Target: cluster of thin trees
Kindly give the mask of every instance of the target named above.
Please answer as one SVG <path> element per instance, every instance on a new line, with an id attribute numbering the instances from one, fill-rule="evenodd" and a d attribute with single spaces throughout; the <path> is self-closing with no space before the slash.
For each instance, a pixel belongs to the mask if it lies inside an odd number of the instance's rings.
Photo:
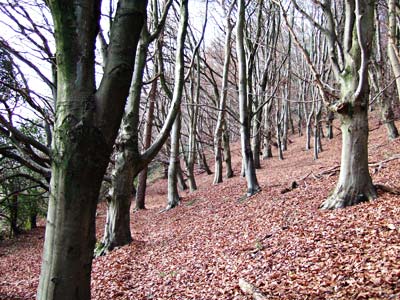
<path id="1" fill-rule="evenodd" d="M 368 169 L 368 113 L 373 109 L 378 110 L 391 140 L 398 136 L 395 120 L 400 95 L 399 1 L 344 0 L 340 1 L 261 0 L 257 1 L 122 0 L 103 3 L 98 0 L 81 0 L 72 2 L 35 0 L 27 1 L 1 0 L 0 5 L 5 33 L 0 36 L 0 169 L 0 216 L 16 235 L 27 222 L 34 228 L 38 214 L 47 206 L 47 226 L 37 299 L 89 299 L 91 265 L 95 244 L 95 219 L 98 200 L 106 197 L 108 205 L 107 220 L 103 238 L 95 251 L 98 255 L 131 242 L 130 221 L 131 202 L 135 196 L 135 209 L 144 209 L 149 166 L 163 165 L 168 179 L 168 192 L 165 211 L 179 204 L 179 188 L 196 190 L 196 174 L 201 170 L 213 175 L 215 184 L 233 176 L 230 143 L 240 138 L 242 158 L 241 175 L 246 178 L 248 197 L 260 191 L 256 171 L 261 165 L 261 160 L 277 155 L 282 160 L 290 143 L 289 134 L 306 135 L 305 147 L 316 160 L 322 149 L 321 138 L 334 138 L 333 122 L 336 117 L 340 120 L 342 143 L 340 174 L 335 190 L 320 206 L 325 209 L 340 208 L 376 198 L 377 194 Z M 195 18 L 188 16 L 192 10 L 203 10 L 202 15 Z M 214 171 L 210 170 L 208 153 L 213 153 Z M 219 33 L 212 38 L 208 36 L 212 30 Z"/>

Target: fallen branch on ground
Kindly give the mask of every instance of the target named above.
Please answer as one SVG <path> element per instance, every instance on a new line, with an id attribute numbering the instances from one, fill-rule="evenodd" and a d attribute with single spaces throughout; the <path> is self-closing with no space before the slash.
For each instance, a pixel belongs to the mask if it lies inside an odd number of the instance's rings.
<path id="1" fill-rule="evenodd" d="M 340 165 L 336 165 L 334 166 L 329 168 L 315 175 L 312 171 L 298 180 L 298 182 L 300 182 L 306 179 L 311 176 L 315 179 L 319 179 L 323 176 L 327 176 L 329 177 L 334 175 L 340 171 Z M 375 167 L 374 174 L 378 173 L 383 167 L 384 169 L 384 164 L 390 162 L 394 160 L 400 159 L 400 154 L 396 154 L 389 158 L 381 161 L 379 162 L 369 163 L 369 165 L 368 166 L 372 168 Z"/>
<path id="2" fill-rule="evenodd" d="M 384 166 L 385 163 L 395 160 L 400 159 L 400 154 L 397 154 L 389 158 L 379 162 L 374 163 L 370 163 L 369 166 L 370 167 L 375 167 L 374 172 L 374 174 L 378 173 Z"/>
<path id="3" fill-rule="evenodd" d="M 239 286 L 240 288 L 243 292 L 244 293 L 248 295 L 251 295 L 254 300 L 267 300 L 267 297 L 257 288 L 243 279 L 244 278 L 240 278 L 239 281 Z"/>

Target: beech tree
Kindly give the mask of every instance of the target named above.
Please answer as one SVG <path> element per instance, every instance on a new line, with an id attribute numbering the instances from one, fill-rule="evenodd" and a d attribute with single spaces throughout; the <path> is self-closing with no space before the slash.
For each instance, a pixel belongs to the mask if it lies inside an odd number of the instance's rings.
<path id="1" fill-rule="evenodd" d="M 226 100 L 228 93 L 228 81 L 229 71 L 231 60 L 231 43 L 233 27 L 231 19 L 232 10 L 236 4 L 236 1 L 232 1 L 232 2 L 228 7 L 224 0 L 221 4 L 224 10 L 225 16 L 225 36 L 224 45 L 224 63 L 223 68 L 221 89 L 219 102 L 218 109 L 219 107 L 218 117 L 215 129 L 214 138 L 215 171 L 214 184 L 222 182 L 222 166 L 223 148 L 222 146 L 223 142 L 223 138 L 224 126 L 226 122 L 225 112 L 226 108 Z M 227 168 L 231 167 L 227 164 Z"/>
<path id="2" fill-rule="evenodd" d="M 397 34 L 398 22 L 396 17 L 398 16 L 399 6 L 398 1 L 394 0 L 388 0 L 388 45 L 387 49 L 388 55 L 393 71 L 395 78 L 397 89 L 398 97 L 400 100 L 400 55 L 398 47 L 398 38 Z"/>
<path id="3" fill-rule="evenodd" d="M 250 139 L 251 121 L 251 110 L 249 109 L 250 105 L 248 98 L 248 80 L 247 73 L 246 56 L 244 46 L 245 10 L 245 0 L 238 0 L 238 8 L 236 30 L 236 43 L 238 59 L 239 79 L 239 105 L 241 132 L 241 144 L 243 161 L 247 185 L 247 195 L 250 196 L 258 192 L 260 188 L 257 180 Z"/>
<path id="4" fill-rule="evenodd" d="M 330 197 L 320 207 L 324 209 L 330 209 L 343 207 L 374 199 L 377 195 L 368 168 L 368 115 L 369 97 L 368 64 L 371 52 L 374 29 L 374 13 L 375 1 L 353 0 L 347 0 L 344 4 L 346 17 L 343 35 L 343 66 L 339 66 L 339 61 L 331 55 L 334 72 L 340 82 L 341 92 L 341 99 L 331 107 L 338 113 L 341 122 L 342 140 L 342 152 L 339 178 L 335 189 Z M 333 53 L 335 44 L 331 39 L 330 52 Z M 327 17 L 331 15 L 326 9 Z M 334 27 L 329 32 L 333 34 Z M 326 4 L 330 6 L 330 0 Z"/>
<path id="5" fill-rule="evenodd" d="M 301 13 L 315 26 L 324 33 L 327 39 L 329 55 L 333 72 L 340 86 L 340 100 L 329 104 L 326 90 L 316 69 L 310 60 L 306 51 L 302 51 L 308 59 L 308 64 L 314 75 L 322 98 L 329 108 L 337 113 L 341 122 L 342 140 L 342 148 L 340 174 L 336 187 L 332 193 L 320 206 L 324 209 L 333 209 L 353 205 L 365 201 L 375 199 L 377 195 L 368 168 L 368 111 L 370 90 L 368 78 L 368 67 L 374 34 L 374 17 L 375 1 L 353 0 L 343 0 L 344 25 L 342 32 L 338 27 L 332 7 L 337 4 L 329 0 L 322 1 L 317 3 L 323 11 L 326 21 L 326 25 L 321 24 L 297 4 L 296 0 L 291 0 L 297 10 Z M 294 31 L 290 28 L 292 35 Z M 301 47 L 297 39 L 297 44 Z"/>
<path id="6" fill-rule="evenodd" d="M 132 77 L 136 49 L 144 22 L 147 0 L 120 0 L 112 26 L 104 73 L 98 88 L 96 88 L 95 71 L 95 42 L 98 31 L 101 12 L 100 7 L 101 1 L 93 0 L 80 0 L 68 3 L 58 0 L 52 0 L 48 2 L 54 23 L 57 59 L 57 92 L 56 115 L 52 145 L 52 167 L 49 204 L 42 265 L 37 299 L 90 299 L 90 285 L 92 258 L 95 241 L 95 215 L 99 191 L 121 120 Z"/>
<path id="7" fill-rule="evenodd" d="M 184 84 L 184 59 L 185 41 L 187 33 L 188 19 L 188 0 L 181 0 L 179 9 L 180 15 L 180 20 L 177 39 L 177 45 L 175 55 L 175 74 L 173 93 L 166 84 L 164 74 L 160 78 L 162 85 L 168 96 L 174 104 L 175 114 L 174 120 L 171 131 L 171 149 L 168 172 L 168 194 L 166 210 L 168 210 L 176 206 L 179 202 L 179 197 L 177 187 L 177 176 L 179 160 L 179 138 L 181 122 L 181 102 Z M 162 62 L 162 56 L 160 51 L 159 61 L 161 64 L 161 72 L 164 72 L 164 65 Z"/>
<path id="8" fill-rule="evenodd" d="M 177 112 L 174 103 L 171 107 L 171 113 L 168 120 L 165 123 L 164 129 L 160 133 L 152 147 L 148 146 L 146 150 L 140 153 L 139 148 L 139 137 L 138 130 L 140 117 L 139 113 L 140 101 L 143 84 L 143 76 L 146 64 L 148 51 L 150 45 L 159 35 L 163 29 L 172 0 L 168 1 L 164 7 L 163 14 L 158 23 L 158 9 L 157 0 L 154 0 L 152 4 L 153 8 L 153 17 L 154 21 L 153 25 L 154 31 L 150 33 L 147 24 L 143 27 L 140 44 L 136 58 L 135 68 L 131 85 L 131 90 L 125 110 L 124 115 L 118 137 L 115 144 L 116 148 L 115 163 L 111 173 L 111 179 L 112 183 L 110 193 L 110 198 L 108 202 L 107 219 L 103 238 L 102 242 L 96 250 L 97 256 L 116 247 L 127 244 L 132 240 L 130 228 L 130 213 L 131 201 L 133 197 L 133 181 L 140 171 L 147 166 L 160 149 L 167 137 L 173 121 Z"/>

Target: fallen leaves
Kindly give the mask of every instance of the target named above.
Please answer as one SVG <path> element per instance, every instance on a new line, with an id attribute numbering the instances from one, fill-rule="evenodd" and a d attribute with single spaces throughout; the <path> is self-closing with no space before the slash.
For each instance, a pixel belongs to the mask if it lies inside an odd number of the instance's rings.
<path id="1" fill-rule="evenodd" d="M 269 299 L 400 299 L 400 214 L 399 196 L 382 192 L 377 201 L 334 211 L 320 211 L 317 206 L 329 193 L 336 181 L 336 176 L 307 177 L 313 170 L 317 173 L 337 165 L 339 158 L 340 139 L 325 142 L 319 161 L 313 161 L 312 154 L 302 151 L 303 138 L 293 138 L 294 142 L 285 154 L 286 159 L 282 162 L 275 158 L 263 162 L 263 167 L 257 174 L 262 188 L 261 192 L 242 202 L 237 201 L 246 189 L 244 179 L 238 176 L 212 187 L 212 177 L 205 174 L 196 177 L 200 190 L 192 194 L 182 193 L 182 205 L 163 214 L 158 213 L 165 204 L 166 181 L 159 180 L 149 187 L 148 210 L 133 213 L 131 226 L 134 241 L 128 246 L 117 249 L 106 256 L 94 259 L 92 277 L 92 298 L 97 300 L 114 299 L 231 299 L 242 300 L 251 298 L 243 293 L 239 286 L 240 277 Z M 0 299 L 34 299 L 39 275 L 43 227 L 14 240 L 0 243 Z M 385 147 L 373 147 L 386 138 L 383 127 L 371 134 L 370 160 L 381 161 L 400 150 L 400 141 L 385 142 Z M 373 177 L 374 181 L 390 186 L 400 186 L 399 160 L 391 160 Z M 299 185 L 296 189 L 283 195 L 279 192 L 297 178 Z M 101 205 L 98 222 L 98 237 L 102 232 L 105 215 Z M 234 166 L 237 175 L 240 169 L 240 155 L 234 145 Z"/>

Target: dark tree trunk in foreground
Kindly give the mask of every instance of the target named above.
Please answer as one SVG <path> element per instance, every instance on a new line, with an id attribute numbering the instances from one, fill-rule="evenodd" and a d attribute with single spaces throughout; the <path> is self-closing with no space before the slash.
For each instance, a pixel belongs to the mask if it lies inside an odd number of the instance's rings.
<path id="1" fill-rule="evenodd" d="M 97 92 L 95 88 L 95 66 L 94 51 L 100 16 L 100 1 L 84 0 L 69 2 L 53 0 L 49 2 L 55 26 L 55 36 L 56 40 L 58 77 L 56 117 L 54 128 L 51 186 L 42 265 L 37 297 L 40 300 L 67 300 L 76 299 L 85 300 L 90 299 L 90 284 L 92 260 L 95 241 L 95 215 L 100 187 L 109 159 L 122 116 L 131 81 L 136 49 L 143 24 L 147 1 L 140 0 L 120 1 L 113 24 L 104 75 Z"/>

